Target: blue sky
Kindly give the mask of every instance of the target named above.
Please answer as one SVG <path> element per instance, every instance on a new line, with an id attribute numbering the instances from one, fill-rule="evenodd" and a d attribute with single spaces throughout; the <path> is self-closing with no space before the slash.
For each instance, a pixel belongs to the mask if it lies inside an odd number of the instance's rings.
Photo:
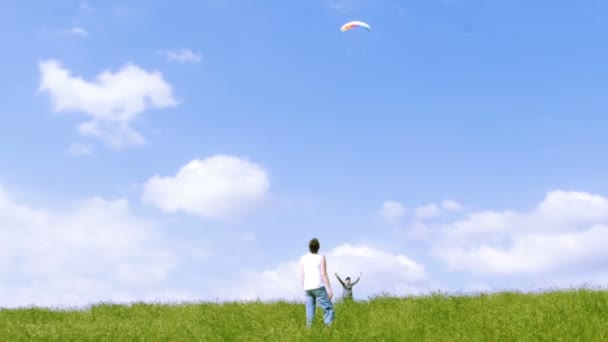
<path id="1" fill-rule="evenodd" d="M 319 237 L 332 274 L 365 274 L 354 296 L 361 299 L 383 290 L 406 293 L 436 290 L 459 291 L 561 286 L 583 282 L 602 284 L 608 276 L 599 266 L 608 255 L 596 242 L 608 236 L 608 164 L 604 158 L 606 63 L 607 3 L 597 0 L 576 4 L 550 2 L 441 0 L 425 1 L 314 0 L 267 3 L 228 0 L 87 2 L 62 0 L 47 4 L 31 1 L 7 1 L 0 12 L 0 36 L 6 48 L 0 67 L 2 74 L 0 169 L 0 240 L 5 248 L 0 265 L 0 306 L 80 304 L 106 300 L 181 300 L 300 297 L 297 263 L 311 237 Z M 366 20 L 373 29 L 340 32 L 340 26 L 350 20 Z M 334 291 L 341 292 L 334 277 Z"/>

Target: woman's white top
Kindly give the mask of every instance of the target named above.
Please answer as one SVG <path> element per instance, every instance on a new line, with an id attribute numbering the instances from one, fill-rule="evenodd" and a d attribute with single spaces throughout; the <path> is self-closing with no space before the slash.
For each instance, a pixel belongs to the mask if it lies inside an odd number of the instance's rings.
<path id="1" fill-rule="evenodd" d="M 319 288 L 325 285 L 321 273 L 321 264 L 323 260 L 323 256 L 318 254 L 309 253 L 301 257 L 300 261 L 304 271 L 304 290 L 310 290 Z"/>

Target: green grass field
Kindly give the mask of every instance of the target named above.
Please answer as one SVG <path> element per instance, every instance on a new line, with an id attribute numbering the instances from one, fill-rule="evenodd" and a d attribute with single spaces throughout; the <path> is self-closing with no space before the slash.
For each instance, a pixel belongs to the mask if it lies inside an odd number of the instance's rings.
<path id="1" fill-rule="evenodd" d="M 376 297 L 368 301 L 349 303 L 336 302 L 336 320 L 331 328 L 327 329 L 322 325 L 322 311 L 318 309 L 315 325 L 310 331 L 305 328 L 305 310 L 303 304 L 286 302 L 201 303 L 176 305 L 136 303 L 130 305 L 100 304 L 84 310 L 53 310 L 37 308 L 11 309 L 0 310 L 0 340 L 5 341 L 266 341 L 490 341 L 608 341 L 608 290 L 576 289 L 533 294 L 510 292 L 461 296 L 437 294 L 420 297 Z"/>

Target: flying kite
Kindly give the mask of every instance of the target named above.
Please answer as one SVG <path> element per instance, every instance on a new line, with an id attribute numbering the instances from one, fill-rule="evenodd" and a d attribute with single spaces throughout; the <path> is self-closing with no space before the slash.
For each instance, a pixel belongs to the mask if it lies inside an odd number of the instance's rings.
<path id="1" fill-rule="evenodd" d="M 344 32 L 345 32 L 356 27 L 361 27 L 367 29 L 369 32 L 371 29 L 370 25 L 364 22 L 360 21 L 352 21 L 345 24 L 341 27 L 341 31 Z"/>

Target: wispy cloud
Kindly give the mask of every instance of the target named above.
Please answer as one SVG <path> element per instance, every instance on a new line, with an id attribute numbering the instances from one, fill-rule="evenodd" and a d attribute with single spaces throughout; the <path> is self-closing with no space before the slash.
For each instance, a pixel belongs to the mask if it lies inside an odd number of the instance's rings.
<path id="1" fill-rule="evenodd" d="M 81 10 L 90 12 L 94 10 L 94 8 L 89 2 L 85 1 L 81 1 L 79 4 L 79 9 Z"/>
<path id="2" fill-rule="evenodd" d="M 185 48 L 175 50 L 160 50 L 156 52 L 165 57 L 169 62 L 190 63 L 197 63 L 203 61 L 203 56 L 199 53 L 197 53 Z"/>
<path id="3" fill-rule="evenodd" d="M 401 203 L 393 200 L 389 200 L 384 202 L 382 207 L 378 213 L 384 220 L 390 223 L 395 223 L 405 215 L 406 209 Z"/>
<path id="4" fill-rule="evenodd" d="M 62 31 L 64 34 L 73 35 L 84 37 L 88 36 L 88 31 L 80 27 L 76 27 L 72 28 L 63 30 Z"/>
<path id="5" fill-rule="evenodd" d="M 67 155 L 74 156 L 87 156 L 92 155 L 93 151 L 92 152 L 92 147 L 89 145 L 84 144 L 80 143 L 73 143 L 67 148 L 65 152 Z"/>
<path id="6" fill-rule="evenodd" d="M 41 33 L 44 35 L 59 35 L 68 36 L 87 37 L 90 33 L 85 29 L 81 27 L 77 27 L 58 29 L 54 29 L 50 28 L 45 25 L 43 27 L 42 25 Z"/>
<path id="7" fill-rule="evenodd" d="M 461 204 L 451 200 L 445 200 L 440 203 L 432 203 L 416 207 L 413 209 L 414 218 L 421 220 L 436 218 L 447 213 L 453 212 L 452 213 L 461 211 L 463 208 Z M 386 200 L 383 204 L 378 213 L 386 222 L 395 223 L 405 216 L 406 208 L 401 202 L 391 200 Z"/>
<path id="8" fill-rule="evenodd" d="M 322 0 L 326 6 L 332 9 L 340 12 L 347 13 L 352 11 L 358 8 L 363 4 L 364 0 Z"/>

